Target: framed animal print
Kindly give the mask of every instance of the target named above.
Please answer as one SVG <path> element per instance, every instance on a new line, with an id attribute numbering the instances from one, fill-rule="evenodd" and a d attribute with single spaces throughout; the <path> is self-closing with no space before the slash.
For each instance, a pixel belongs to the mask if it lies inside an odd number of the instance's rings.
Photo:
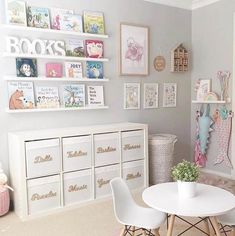
<path id="1" fill-rule="evenodd" d="M 149 74 L 149 27 L 140 26 L 129 24 L 121 23 L 120 28 L 120 75 L 134 75 L 145 76 Z"/>
<path id="2" fill-rule="evenodd" d="M 124 109 L 140 109 L 140 84 L 138 83 L 125 83 L 124 86 Z"/>

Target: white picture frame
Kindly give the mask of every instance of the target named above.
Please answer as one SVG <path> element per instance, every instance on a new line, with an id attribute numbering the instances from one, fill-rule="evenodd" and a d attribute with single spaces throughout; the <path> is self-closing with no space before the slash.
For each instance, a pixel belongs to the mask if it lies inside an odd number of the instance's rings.
<path id="1" fill-rule="evenodd" d="M 176 107 L 177 105 L 177 84 L 175 83 L 164 83 L 163 88 L 163 107 L 167 108 Z"/>
<path id="2" fill-rule="evenodd" d="M 198 85 L 196 96 L 196 100 L 199 101 L 203 101 L 205 100 L 205 96 L 210 92 L 211 92 L 211 79 L 200 79 L 197 81 Z"/>
<path id="3" fill-rule="evenodd" d="M 144 98 L 143 105 L 144 109 L 151 109 L 158 108 L 159 106 L 159 88 L 158 83 L 144 83 Z"/>
<path id="4" fill-rule="evenodd" d="M 140 83 L 125 83 L 124 86 L 124 109 L 140 109 Z"/>
<path id="5" fill-rule="evenodd" d="M 120 75 L 131 76 L 147 76 L 149 73 L 149 27 L 131 24 L 121 23 L 120 26 Z"/>

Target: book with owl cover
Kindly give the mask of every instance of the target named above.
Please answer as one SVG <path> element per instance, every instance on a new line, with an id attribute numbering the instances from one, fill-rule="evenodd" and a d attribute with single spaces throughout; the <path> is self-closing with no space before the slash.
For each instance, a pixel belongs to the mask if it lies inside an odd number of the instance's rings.
<path id="1" fill-rule="evenodd" d="M 85 47 L 86 57 L 95 58 L 102 58 L 104 54 L 104 46 L 103 41 L 97 40 L 85 40 Z"/>
<path id="2" fill-rule="evenodd" d="M 100 62 L 87 61 L 86 64 L 86 74 L 87 78 L 94 79 L 103 79 L 104 75 L 103 68 L 103 64 L 104 63 Z"/>
<path id="3" fill-rule="evenodd" d="M 20 0 L 5 0 L 6 13 L 7 23 L 8 24 L 10 24 L 22 26 L 27 26 L 26 6 L 25 2 Z"/>
<path id="4" fill-rule="evenodd" d="M 47 8 L 40 7 L 28 6 L 27 9 L 27 18 L 28 26 L 31 27 L 41 28 L 50 29 L 50 18 L 49 9 Z"/>
<path id="5" fill-rule="evenodd" d="M 17 77 L 36 77 L 38 76 L 37 65 L 37 61 L 36 59 L 26 58 L 16 58 L 16 69 Z"/>
<path id="6" fill-rule="evenodd" d="M 64 21 L 64 17 L 68 14 L 73 14 L 74 12 L 73 10 L 61 9 L 57 8 L 53 8 L 50 10 L 51 16 L 51 28 L 57 30 L 61 30 L 61 26 L 63 21 Z"/>
<path id="7" fill-rule="evenodd" d="M 88 105 L 91 106 L 104 106 L 104 97 L 103 86 L 87 86 Z"/>
<path id="8" fill-rule="evenodd" d="M 72 31 L 80 33 L 84 32 L 83 31 L 83 27 L 82 16 L 77 14 L 62 14 L 61 18 L 62 17 L 60 29 L 66 31 Z"/>
<path id="9" fill-rule="evenodd" d="M 77 39 L 67 39 L 66 42 L 66 56 L 83 57 L 85 56 L 84 48 L 84 44 L 83 40 Z"/>
<path id="10" fill-rule="evenodd" d="M 67 85 L 63 86 L 63 92 L 64 106 L 67 107 L 84 107 L 85 105 L 85 85 L 77 84 L 69 84 L 71 85 Z"/>
<path id="11" fill-rule="evenodd" d="M 59 95 L 58 88 L 56 87 L 46 87 L 42 86 L 40 87 L 36 87 L 36 100 L 37 108 L 59 108 L 60 106 Z"/>
<path id="12" fill-rule="evenodd" d="M 83 15 L 84 25 L 84 29 L 85 33 L 98 34 L 105 34 L 104 17 L 103 13 L 99 12 L 88 11 L 84 11 Z"/>
<path id="13" fill-rule="evenodd" d="M 66 77 L 71 78 L 78 78 L 82 79 L 83 77 L 83 72 L 82 63 L 80 62 L 65 62 L 65 71 Z"/>
<path id="14" fill-rule="evenodd" d="M 16 109 L 31 109 L 35 107 L 34 94 L 33 82 L 19 82 L 13 81 L 15 82 L 8 82 L 8 86 L 9 104 L 9 109 L 15 110 Z"/>

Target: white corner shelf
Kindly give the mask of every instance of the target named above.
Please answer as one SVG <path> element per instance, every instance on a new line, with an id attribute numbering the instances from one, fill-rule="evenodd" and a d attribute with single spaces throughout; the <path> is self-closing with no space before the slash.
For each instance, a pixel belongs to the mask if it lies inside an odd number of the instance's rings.
<path id="1" fill-rule="evenodd" d="M 40 108 L 28 109 L 24 109 L 12 110 L 8 108 L 6 110 L 7 113 L 27 113 L 50 112 L 67 111 L 73 111 L 90 110 L 96 110 L 107 109 L 110 107 L 106 106 L 87 106 L 85 107 L 72 107 L 66 108 L 68 107 L 52 108 Z"/>
<path id="2" fill-rule="evenodd" d="M 103 62 L 107 62 L 110 60 L 106 58 L 94 58 L 80 57 L 62 56 L 49 55 L 33 54 L 28 54 L 12 53 L 4 52 L 3 54 L 2 52 L 2 57 L 5 58 L 18 58 L 16 57 L 23 58 L 28 58 L 43 59 L 60 60 L 77 61 L 90 61 Z"/>
<path id="3" fill-rule="evenodd" d="M 1 30 L 6 32 L 9 33 L 14 33 L 17 31 L 27 33 L 25 32 L 34 33 L 52 34 L 61 35 L 74 36 L 78 37 L 89 38 L 96 38 L 105 39 L 109 38 L 109 36 L 105 34 L 100 34 L 82 33 L 70 31 L 66 31 L 50 29 L 37 28 L 33 27 L 22 26 L 3 24 L 1 24 L 0 27 Z"/>
<path id="4" fill-rule="evenodd" d="M 195 104 L 225 104 L 228 102 L 224 101 L 201 101 L 193 100 L 192 103 Z"/>
<path id="5" fill-rule="evenodd" d="M 4 76 L 4 80 L 7 81 L 32 81 L 36 82 L 38 81 L 43 82 L 41 81 L 49 82 L 47 81 L 54 82 L 96 82 L 94 83 L 99 82 L 97 83 L 108 82 L 109 80 L 109 78 L 98 78 L 100 79 L 86 78 L 86 77 L 79 79 L 81 78 L 70 78 L 68 77 L 54 78 L 42 76 L 36 77 L 22 77 L 12 76 L 8 75 L 10 76 Z"/>

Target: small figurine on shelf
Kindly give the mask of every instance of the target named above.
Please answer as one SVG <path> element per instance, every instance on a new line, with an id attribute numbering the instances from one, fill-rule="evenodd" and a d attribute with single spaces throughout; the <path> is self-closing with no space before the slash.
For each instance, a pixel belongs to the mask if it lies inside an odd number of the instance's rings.
<path id="1" fill-rule="evenodd" d="M 0 216 L 5 215 L 9 210 L 10 202 L 9 189 L 13 191 L 13 189 L 7 185 L 7 181 L 8 179 L 6 175 L 3 171 L 1 161 L 0 163 Z"/>
<path id="2" fill-rule="evenodd" d="M 231 75 L 232 74 L 228 71 L 218 71 L 217 76 L 220 82 L 221 90 L 221 98 L 220 98 L 223 102 L 223 100 L 226 101 L 228 100 L 228 93 L 229 79 Z"/>

